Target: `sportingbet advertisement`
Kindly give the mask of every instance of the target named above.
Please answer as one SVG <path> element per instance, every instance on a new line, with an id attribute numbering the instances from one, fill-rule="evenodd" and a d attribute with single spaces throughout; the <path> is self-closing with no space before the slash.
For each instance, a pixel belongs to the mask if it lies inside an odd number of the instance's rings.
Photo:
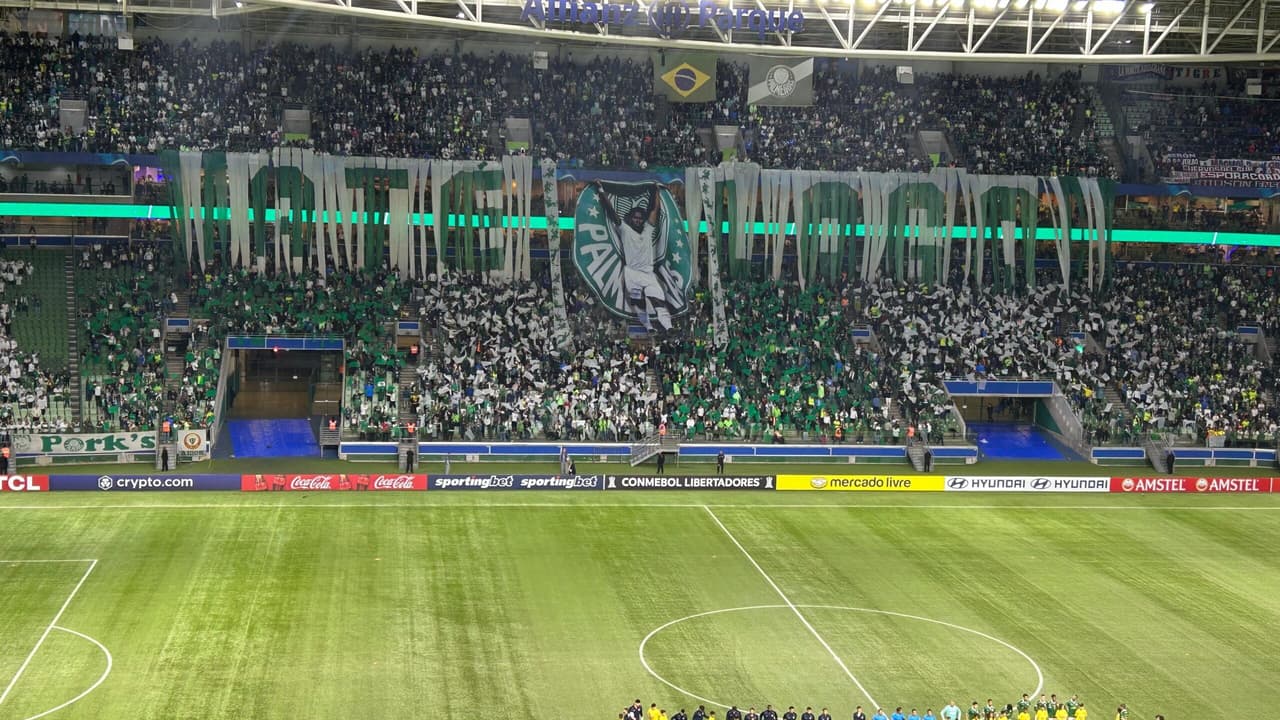
<path id="1" fill-rule="evenodd" d="M 528 490 L 587 490 L 598 491 L 604 488 L 604 475 L 577 475 L 569 476 L 547 475 L 485 474 L 473 474 L 429 475 L 427 486 L 430 490 L 460 490 L 483 491 Z"/>

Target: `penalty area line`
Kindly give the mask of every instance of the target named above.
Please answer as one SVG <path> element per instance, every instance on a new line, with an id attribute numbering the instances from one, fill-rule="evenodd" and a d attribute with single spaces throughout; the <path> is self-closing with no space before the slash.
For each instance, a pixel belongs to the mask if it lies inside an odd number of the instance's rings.
<path id="1" fill-rule="evenodd" d="M 17 683 L 28 667 L 40 648 L 53 630 L 73 600 L 92 572 L 96 567 L 98 560 L 89 560 L 89 566 L 81 577 L 39 639 L 13 677 L 0 695 L 0 706 L 4 703 Z"/>
<path id="2" fill-rule="evenodd" d="M 838 665 L 867 699 L 872 707 L 879 708 L 878 704 L 869 692 L 850 670 L 845 663 L 820 633 L 816 629 L 771 577 L 761 566 L 708 506 L 702 506 L 705 511 L 729 539 L 755 568 L 759 573 L 808 630 L 828 652 Z"/>

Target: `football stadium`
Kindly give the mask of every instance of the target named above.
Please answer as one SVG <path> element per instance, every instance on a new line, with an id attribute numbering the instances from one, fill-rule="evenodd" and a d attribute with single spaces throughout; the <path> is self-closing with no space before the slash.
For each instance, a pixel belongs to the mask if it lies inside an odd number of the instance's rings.
<path id="1" fill-rule="evenodd" d="M 0 600 L 0 720 L 243 720 L 461 718 L 656 720 L 1207 720 L 1269 716 L 1280 666 L 1280 318 L 1280 4 L 1246 0 L 0 0 Z"/>

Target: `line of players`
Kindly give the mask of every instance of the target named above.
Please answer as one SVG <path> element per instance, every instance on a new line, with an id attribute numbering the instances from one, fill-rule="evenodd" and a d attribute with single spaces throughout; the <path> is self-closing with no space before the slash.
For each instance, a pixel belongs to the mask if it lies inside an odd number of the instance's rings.
<path id="1" fill-rule="evenodd" d="M 1016 702 L 998 708 L 990 697 L 982 708 L 976 699 L 964 714 L 955 700 L 948 704 L 936 716 L 932 708 L 928 708 L 922 716 L 915 707 L 906 714 L 900 705 L 891 715 L 878 707 L 870 720 L 1088 720 L 1089 711 L 1076 695 L 1065 701 L 1059 701 L 1055 694 L 1032 701 L 1026 693 Z M 798 714 L 795 706 L 791 706 L 781 715 L 769 705 L 760 713 L 752 706 L 744 712 L 733 705 L 724 713 L 724 720 L 831 720 L 833 719 L 827 707 L 816 714 L 811 706 Z M 694 712 L 691 719 L 683 708 L 673 715 L 669 715 L 654 702 L 646 712 L 638 698 L 618 716 L 620 720 L 717 720 L 715 710 L 708 711 L 701 704 Z M 1117 707 L 1115 720 L 1128 720 L 1130 715 L 1125 703 Z M 868 720 L 868 716 L 861 705 L 852 713 L 852 720 Z M 1163 715 L 1157 715 L 1155 720 L 1164 720 Z"/>

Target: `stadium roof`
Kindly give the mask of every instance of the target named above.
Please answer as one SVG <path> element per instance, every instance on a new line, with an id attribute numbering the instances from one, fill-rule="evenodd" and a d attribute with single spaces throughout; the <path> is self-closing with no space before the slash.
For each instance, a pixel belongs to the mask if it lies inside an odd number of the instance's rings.
<path id="1" fill-rule="evenodd" d="M 411 39 L 430 32 L 433 38 L 520 37 L 532 43 L 606 45 L 772 55 L 878 58 L 906 62 L 917 60 L 1060 63 L 1234 63 L 1280 60 L 1280 4 L 1257 0 L 867 0 L 581 0 L 570 10 L 573 0 L 127 0 L 102 3 L 55 0 L 0 0 L 0 7 L 127 14 L 163 27 L 167 16 L 197 16 L 217 21 L 225 27 L 278 28 L 358 26 L 360 35 Z"/>

